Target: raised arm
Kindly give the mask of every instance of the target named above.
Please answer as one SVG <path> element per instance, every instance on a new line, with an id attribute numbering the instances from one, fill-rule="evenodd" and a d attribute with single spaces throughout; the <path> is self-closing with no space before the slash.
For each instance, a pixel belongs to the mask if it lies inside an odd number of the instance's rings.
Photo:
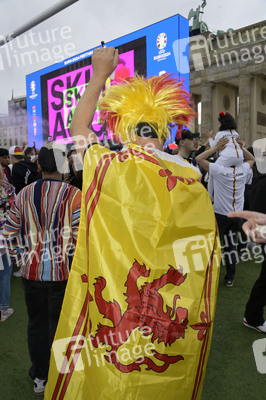
<path id="1" fill-rule="evenodd" d="M 196 161 L 201 167 L 207 171 L 209 171 L 209 166 L 210 162 L 207 160 L 211 155 L 217 151 L 223 150 L 225 146 L 228 142 L 228 139 L 224 138 L 222 138 L 218 143 L 218 144 L 214 146 L 200 154 L 196 157 Z"/>
<path id="2" fill-rule="evenodd" d="M 75 110 L 70 127 L 70 133 L 75 145 L 77 151 L 83 151 L 91 143 L 97 142 L 99 141 L 97 136 L 90 128 L 96 109 L 97 102 L 106 80 L 109 77 L 116 67 L 118 63 L 118 51 L 112 47 L 103 47 L 98 49 L 94 50 L 92 57 L 92 62 L 93 74 L 89 83 Z"/>
<path id="3" fill-rule="evenodd" d="M 244 160 L 244 162 L 248 162 L 251 168 L 252 168 L 255 161 L 255 159 L 253 155 L 247 150 L 245 146 L 245 142 L 240 138 L 235 139 L 241 148 L 243 152 Z"/>
<path id="4" fill-rule="evenodd" d="M 206 130 L 205 133 L 205 134 L 208 139 L 208 145 L 209 147 L 213 147 L 218 143 L 220 138 L 219 137 L 219 131 L 215 136 L 214 134 L 214 130 L 208 131 L 210 130 Z"/>

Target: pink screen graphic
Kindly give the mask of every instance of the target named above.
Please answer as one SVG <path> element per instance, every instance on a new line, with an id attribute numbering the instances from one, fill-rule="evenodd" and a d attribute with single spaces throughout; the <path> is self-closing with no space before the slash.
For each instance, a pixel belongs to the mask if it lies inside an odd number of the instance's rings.
<path id="1" fill-rule="evenodd" d="M 51 140 L 68 143 L 72 143 L 72 140 L 69 131 L 71 120 L 78 102 L 84 92 L 92 74 L 92 66 L 88 65 L 56 77 L 47 80 L 47 93 L 48 109 L 49 131 L 49 136 Z M 115 75 L 106 81 L 106 88 L 114 82 L 118 82 L 126 78 L 134 75 L 134 50 L 130 51 L 119 55 L 119 63 L 115 71 Z M 93 129 L 98 135 L 100 140 L 102 140 L 104 135 L 103 130 L 104 128 L 100 121 L 98 108 L 95 113 L 92 125 Z M 107 137 L 109 140 L 109 133 Z"/>

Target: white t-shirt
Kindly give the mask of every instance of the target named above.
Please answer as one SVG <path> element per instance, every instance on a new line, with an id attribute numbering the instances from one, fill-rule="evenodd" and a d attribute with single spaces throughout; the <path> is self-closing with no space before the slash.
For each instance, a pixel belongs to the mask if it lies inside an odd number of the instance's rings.
<path id="1" fill-rule="evenodd" d="M 226 138 L 229 140 L 224 149 L 224 150 L 219 151 L 219 157 L 217 161 L 218 163 L 228 167 L 232 165 L 240 165 L 243 161 L 243 152 L 240 146 L 236 140 L 240 135 L 234 130 L 226 130 L 217 132 L 214 139 L 210 138 L 209 141 L 210 147 L 214 147 L 222 138 Z"/>
<path id="2" fill-rule="evenodd" d="M 245 162 L 237 167 L 226 167 L 220 164 L 214 163 L 209 163 L 209 172 L 213 175 L 214 195 L 214 199 L 213 204 L 214 212 L 219 214 L 226 215 L 231 211 L 238 211 L 243 210 L 244 202 L 244 197 L 245 185 L 250 178 L 250 167 L 249 163 Z"/>

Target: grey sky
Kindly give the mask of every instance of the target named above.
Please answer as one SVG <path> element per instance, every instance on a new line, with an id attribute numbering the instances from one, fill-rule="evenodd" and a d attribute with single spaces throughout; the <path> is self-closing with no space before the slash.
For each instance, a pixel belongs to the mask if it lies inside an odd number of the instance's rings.
<path id="1" fill-rule="evenodd" d="M 7 102 L 11 97 L 13 88 L 15 96 L 26 95 L 25 82 L 25 75 L 73 55 L 99 45 L 102 39 L 106 42 L 114 39 L 176 14 L 187 17 L 191 8 L 195 9 L 201 4 L 203 0 L 166 0 L 162 1 L 156 0 L 102 0 L 98 1 L 86 0 L 81 0 L 34 28 L 30 37 L 28 32 L 22 36 L 7 48 L 3 46 L 0 50 L 2 57 L 2 67 L 0 64 L 0 80 L 1 84 L 0 101 L 0 113 L 7 113 Z M 207 23 L 210 31 L 223 30 L 230 28 L 237 29 L 266 19 L 266 0 L 225 0 L 221 1 L 213 0 L 207 0 L 207 4 L 204 10 L 203 20 Z M 43 2 L 36 0 L 0 0 L 0 24 L 1 28 L 0 35 L 9 33 L 40 13 L 55 4 L 55 0 L 47 0 Z M 21 54 L 38 50 L 38 59 L 23 58 Z"/>

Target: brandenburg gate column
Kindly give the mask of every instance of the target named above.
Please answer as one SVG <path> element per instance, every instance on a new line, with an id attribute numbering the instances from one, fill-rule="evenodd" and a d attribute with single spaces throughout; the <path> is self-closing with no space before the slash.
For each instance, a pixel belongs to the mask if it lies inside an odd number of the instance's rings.
<path id="1" fill-rule="evenodd" d="M 239 115 L 237 127 L 237 130 L 241 138 L 245 141 L 247 146 L 250 146 L 252 141 L 251 134 L 251 77 L 248 75 L 244 75 L 239 77 Z"/>
<path id="2" fill-rule="evenodd" d="M 206 130 L 212 130 L 213 128 L 213 110 L 212 91 L 213 85 L 210 83 L 204 83 L 206 84 L 202 84 L 201 91 L 201 100 L 202 104 L 201 113 L 201 134 L 203 134 L 204 135 Z"/>
<path id="3" fill-rule="evenodd" d="M 201 98 L 200 100 L 200 95 L 192 94 L 192 98 L 191 99 L 194 105 L 194 108 L 197 113 L 198 107 L 199 102 L 200 104 Z M 199 132 L 199 124 L 198 117 L 194 117 L 196 118 L 193 118 L 193 128 L 194 132 Z"/>

